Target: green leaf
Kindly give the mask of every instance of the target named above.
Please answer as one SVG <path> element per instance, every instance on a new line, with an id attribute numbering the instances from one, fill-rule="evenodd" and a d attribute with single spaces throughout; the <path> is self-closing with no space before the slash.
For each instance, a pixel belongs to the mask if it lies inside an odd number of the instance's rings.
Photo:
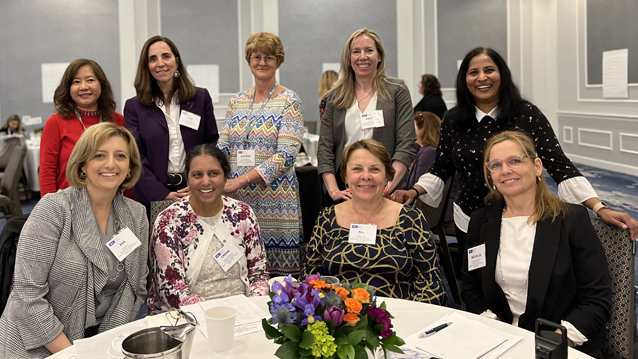
<path id="1" fill-rule="evenodd" d="M 301 331 L 298 326 L 297 326 L 293 324 L 286 324 L 280 328 L 282 334 L 284 335 L 291 340 L 295 342 L 300 342 L 301 340 Z"/>
<path id="2" fill-rule="evenodd" d="M 267 339 L 271 340 L 282 336 L 282 334 L 280 331 L 273 327 L 269 324 L 268 323 L 266 319 L 262 319 L 262 328 L 264 329 Z"/>
<path id="3" fill-rule="evenodd" d="M 346 345 L 349 343 L 345 334 L 340 332 L 335 336 L 335 340 L 334 343 L 339 346 Z"/>
<path id="4" fill-rule="evenodd" d="M 394 345 L 388 344 L 390 345 L 385 345 L 385 349 L 386 349 L 393 352 L 403 354 L 403 351 L 398 347 Z"/>
<path id="5" fill-rule="evenodd" d="M 360 343 L 363 338 L 365 334 L 365 330 L 357 330 L 347 335 L 347 340 L 348 344 L 352 345 L 356 345 Z"/>
<path id="6" fill-rule="evenodd" d="M 311 345 L 315 343 L 315 340 L 314 335 L 309 331 L 307 330 L 303 332 L 302 337 L 301 343 L 299 344 L 300 348 L 306 349 L 310 347 Z"/>
<path id="7" fill-rule="evenodd" d="M 299 359 L 300 355 L 298 351 L 299 348 L 298 343 L 289 341 L 291 342 L 286 342 L 279 347 L 275 353 L 276 356 L 282 359 Z"/>
<path id="8" fill-rule="evenodd" d="M 374 326 L 373 325 L 373 329 L 376 331 L 380 332 L 385 329 L 385 325 L 383 324 L 378 324 Z"/>
<path id="9" fill-rule="evenodd" d="M 365 315 L 364 315 L 359 322 L 354 325 L 354 330 L 359 330 L 364 329 L 367 327 L 368 323 L 368 317 Z"/>
<path id="10" fill-rule="evenodd" d="M 337 351 L 337 355 L 338 355 L 340 359 L 347 359 L 347 355 L 346 351 L 345 346 L 338 346 Z"/>
<path id="11" fill-rule="evenodd" d="M 355 345 L 355 359 L 368 359 L 367 353 L 365 351 L 361 345 L 357 345 L 356 347 Z"/>
<path id="12" fill-rule="evenodd" d="M 331 320 L 325 320 L 326 325 L 329 331 L 330 336 L 331 335 L 334 335 L 334 322 Z M 323 316 L 324 315 L 320 316 L 323 317 Z"/>
<path id="13" fill-rule="evenodd" d="M 347 356 L 350 359 L 355 359 L 355 350 L 353 346 L 351 345 L 348 345 L 344 346 Z"/>
<path id="14" fill-rule="evenodd" d="M 382 302 L 380 306 L 378 307 L 380 308 L 387 311 L 387 307 L 385 302 Z"/>
<path id="15" fill-rule="evenodd" d="M 370 330 L 366 330 L 365 333 L 365 338 L 368 343 L 373 347 L 377 347 L 379 344 L 379 339 L 377 335 L 378 334 L 376 334 Z"/>
<path id="16" fill-rule="evenodd" d="M 308 356 L 312 357 L 312 350 L 300 347 L 302 346 L 300 345 L 299 353 L 301 356 L 302 357 Z"/>

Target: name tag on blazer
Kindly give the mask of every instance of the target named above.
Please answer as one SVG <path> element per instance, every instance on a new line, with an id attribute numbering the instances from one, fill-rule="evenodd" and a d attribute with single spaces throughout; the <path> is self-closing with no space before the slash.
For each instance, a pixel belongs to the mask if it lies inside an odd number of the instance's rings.
<path id="1" fill-rule="evenodd" d="M 361 115 L 361 123 L 362 129 L 379 128 L 384 126 L 384 122 L 383 111 L 379 110 L 376 110 L 371 113 L 365 113 Z"/>
<path id="2" fill-rule="evenodd" d="M 184 110 L 182 110 L 180 116 L 179 124 L 195 130 L 198 130 L 200 123 L 201 116 Z"/>
<path id="3" fill-rule="evenodd" d="M 115 235 L 108 243 L 107 241 L 107 246 L 111 251 L 117 259 L 117 260 L 121 262 L 131 253 L 136 249 L 141 246 L 141 242 L 139 240 L 128 227 L 127 227 Z"/>
<path id="4" fill-rule="evenodd" d="M 486 266 L 485 247 L 485 243 L 478 245 L 471 248 L 468 248 L 467 252 L 468 258 L 468 272 L 476 269 L 482 268 Z"/>

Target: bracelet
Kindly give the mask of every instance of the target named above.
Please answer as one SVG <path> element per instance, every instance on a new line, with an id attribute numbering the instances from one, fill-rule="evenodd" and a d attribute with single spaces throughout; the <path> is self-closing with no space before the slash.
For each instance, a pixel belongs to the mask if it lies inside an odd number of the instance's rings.
<path id="1" fill-rule="evenodd" d="M 246 175 L 248 174 L 244 174 L 245 178 L 247 179 L 248 185 L 251 185 L 252 184 L 248 176 Z"/>
<path id="2" fill-rule="evenodd" d="M 408 190 L 408 191 L 410 190 L 414 190 L 416 192 L 417 196 L 414 198 L 418 198 L 420 195 L 419 191 L 415 188 L 413 187 Z"/>
<path id="3" fill-rule="evenodd" d="M 593 206 L 592 210 L 596 216 L 600 217 L 598 214 L 599 211 L 604 208 L 611 209 L 611 208 L 601 201 L 602 202 L 600 202 Z"/>

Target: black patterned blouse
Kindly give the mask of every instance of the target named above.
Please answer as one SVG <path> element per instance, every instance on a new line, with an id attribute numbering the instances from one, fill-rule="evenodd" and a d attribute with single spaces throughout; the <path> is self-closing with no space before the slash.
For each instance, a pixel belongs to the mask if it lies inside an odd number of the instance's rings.
<path id="1" fill-rule="evenodd" d="M 566 179 L 582 176 L 578 170 L 564 154 L 549 122 L 537 107 L 527 102 L 523 102 L 520 110 L 514 119 L 507 121 L 498 121 L 488 116 L 484 117 L 480 122 L 474 120 L 465 133 L 456 133 L 447 115 L 441 126 L 441 137 L 436 156 L 435 162 L 428 172 L 440 178 L 444 183 L 455 170 L 458 174 L 459 192 L 456 202 L 467 216 L 471 216 L 472 212 L 485 206 L 484 197 L 490 192 L 484 180 L 483 150 L 488 139 L 497 134 L 506 130 L 520 130 L 528 134 L 535 143 L 537 154 L 542 161 L 544 166 L 557 185 Z"/>
<path id="2" fill-rule="evenodd" d="M 320 214 L 314 229 L 313 235 L 308 245 L 305 265 L 302 269 L 303 276 L 319 273 L 323 275 L 331 275 L 350 282 L 357 280 L 370 285 L 376 289 L 377 295 L 394 298 L 399 298 L 444 305 L 446 301 L 446 293 L 441 281 L 433 236 L 421 211 L 404 206 L 395 225 L 388 228 L 377 230 L 377 237 L 374 245 L 348 243 L 349 229 L 338 226 L 333 206 L 324 209 Z"/>

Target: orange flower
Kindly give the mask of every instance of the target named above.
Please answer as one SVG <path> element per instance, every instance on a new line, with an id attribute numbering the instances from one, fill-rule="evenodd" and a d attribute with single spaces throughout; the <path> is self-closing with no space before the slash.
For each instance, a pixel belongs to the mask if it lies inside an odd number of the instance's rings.
<path id="1" fill-rule="evenodd" d="M 333 285 L 332 288 L 342 299 L 348 298 L 347 297 L 349 293 L 346 289 L 342 287 L 338 287 Z"/>
<path id="2" fill-rule="evenodd" d="M 318 289 L 318 290 L 326 288 L 330 288 L 330 285 L 329 285 L 323 281 L 317 280 L 311 280 L 310 283 L 313 287 L 314 289 Z"/>
<path id="3" fill-rule="evenodd" d="M 352 297 L 361 303 L 370 303 L 370 295 L 365 289 L 361 288 L 357 288 L 351 290 Z"/>
<path id="4" fill-rule="evenodd" d="M 350 313 L 358 314 L 362 309 L 362 304 L 358 301 L 352 298 L 348 298 L 343 302 L 345 303 L 347 312 Z"/>
<path id="5" fill-rule="evenodd" d="M 355 325 L 360 319 L 355 313 L 347 313 L 344 317 L 344 319 L 343 319 L 346 323 L 351 325 Z"/>

